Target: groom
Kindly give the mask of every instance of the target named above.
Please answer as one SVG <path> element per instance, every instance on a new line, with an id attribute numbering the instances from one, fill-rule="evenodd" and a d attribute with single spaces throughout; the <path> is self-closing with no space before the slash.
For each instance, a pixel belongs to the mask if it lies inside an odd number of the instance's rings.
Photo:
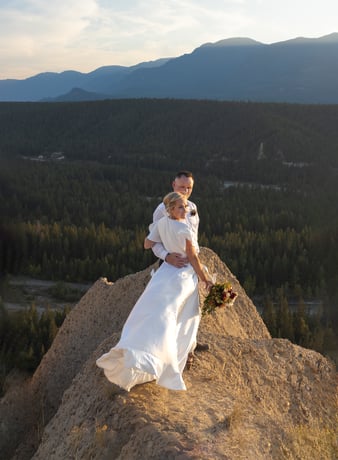
<path id="1" fill-rule="evenodd" d="M 193 238 L 192 242 L 195 248 L 197 253 L 199 252 L 198 237 L 199 218 L 196 204 L 188 200 L 193 190 L 194 182 L 193 174 L 189 171 L 182 170 L 177 173 L 172 184 L 173 191 L 180 193 L 187 199 L 188 209 L 186 216 L 186 222 L 192 232 Z M 164 247 L 162 243 L 156 243 L 152 248 L 154 255 L 160 259 L 180 269 L 188 263 L 188 259 L 177 253 L 169 253 Z M 153 214 L 153 222 L 156 222 L 163 217 L 167 215 L 164 204 L 162 201 L 155 210 Z M 205 351 L 209 350 L 209 345 L 205 344 L 197 343 L 195 351 Z"/>
<path id="2" fill-rule="evenodd" d="M 198 241 L 198 234 L 199 218 L 196 204 L 188 200 L 193 190 L 194 180 L 192 173 L 189 171 L 178 171 L 172 184 L 173 191 L 183 194 L 187 200 L 188 208 L 188 212 L 186 215 L 186 222 L 192 232 L 193 238 L 192 242 L 198 254 L 199 250 Z M 162 243 L 156 243 L 152 249 L 156 257 L 180 269 L 188 263 L 188 259 L 177 253 L 168 253 Z M 155 210 L 153 214 L 153 222 L 156 222 L 163 217 L 167 215 L 164 204 L 162 201 Z"/>

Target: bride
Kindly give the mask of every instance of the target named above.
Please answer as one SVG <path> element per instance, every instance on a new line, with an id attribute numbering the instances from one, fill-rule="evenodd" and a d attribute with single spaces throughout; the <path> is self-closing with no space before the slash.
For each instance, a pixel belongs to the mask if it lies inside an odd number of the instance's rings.
<path id="1" fill-rule="evenodd" d="M 179 253 L 188 258 L 189 262 L 185 267 L 177 268 L 165 262 L 157 270 L 136 303 L 125 323 L 119 342 L 109 352 L 102 355 L 95 363 L 104 370 L 107 379 L 128 391 L 135 385 L 155 380 L 157 384 L 172 390 L 187 390 L 182 375 L 189 353 L 195 349 L 197 332 L 200 319 L 198 291 L 198 277 L 209 290 L 212 284 L 206 277 L 192 242 L 193 236 L 185 221 L 187 206 L 186 198 L 178 192 L 170 192 L 163 200 L 168 216 L 162 218 L 151 226 L 150 232 L 144 243 L 145 249 L 149 249 L 157 242 L 162 242 L 167 251 Z"/>

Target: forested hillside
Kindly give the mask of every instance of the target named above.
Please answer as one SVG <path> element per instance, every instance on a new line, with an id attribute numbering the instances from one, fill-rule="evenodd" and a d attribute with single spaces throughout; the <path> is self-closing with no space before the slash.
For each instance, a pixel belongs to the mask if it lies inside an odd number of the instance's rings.
<path id="1" fill-rule="evenodd" d="M 154 209 L 164 194 L 171 190 L 171 180 L 178 169 L 192 169 L 196 179 L 192 199 L 198 204 L 200 217 L 200 244 L 214 250 L 237 277 L 248 293 L 263 309 L 263 316 L 273 335 L 287 337 L 301 344 L 334 354 L 337 348 L 338 306 L 338 187 L 337 182 L 338 160 L 338 106 L 313 106 L 196 101 L 121 100 L 84 103 L 36 104 L 0 104 L 0 201 L 1 223 L 0 265 L 1 274 L 24 274 L 49 279 L 80 281 L 94 281 L 102 275 L 112 280 L 144 268 L 155 260 L 151 252 L 143 250 L 142 245 Z M 314 300 L 319 307 L 309 315 L 306 304 Z"/>
<path id="2" fill-rule="evenodd" d="M 311 162 L 325 166 L 338 166 L 338 133 L 337 129 L 338 105 L 313 105 L 269 104 L 229 102 L 139 99 L 135 100 L 114 100 L 72 103 L 0 103 L 0 156 L 29 155 L 36 156 L 60 151 L 69 159 L 83 159 L 133 167 L 150 167 L 155 170 L 175 170 L 180 163 L 193 164 L 195 170 L 227 177 L 238 177 L 238 169 L 228 168 L 228 160 L 256 160 L 259 155 L 271 160 L 302 162 Z M 266 182 L 270 179 L 263 170 L 259 175 L 259 180 L 265 177 Z M 245 170 L 240 166 L 241 177 L 244 178 Z"/>

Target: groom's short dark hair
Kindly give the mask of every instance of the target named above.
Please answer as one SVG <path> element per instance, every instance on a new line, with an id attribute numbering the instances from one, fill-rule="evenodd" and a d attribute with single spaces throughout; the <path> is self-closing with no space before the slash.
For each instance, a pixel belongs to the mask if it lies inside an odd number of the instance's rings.
<path id="1" fill-rule="evenodd" d="M 181 170 L 183 171 L 179 171 L 176 175 L 175 178 L 179 178 L 183 176 L 192 178 L 193 179 L 194 179 L 193 174 L 192 172 L 185 170 Z"/>

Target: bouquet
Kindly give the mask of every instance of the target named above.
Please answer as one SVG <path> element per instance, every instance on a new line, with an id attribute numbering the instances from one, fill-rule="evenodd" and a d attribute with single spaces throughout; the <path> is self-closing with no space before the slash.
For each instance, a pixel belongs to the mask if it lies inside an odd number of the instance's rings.
<path id="1" fill-rule="evenodd" d="M 232 285 L 228 282 L 223 283 L 215 283 L 211 288 L 209 292 L 204 301 L 202 308 L 202 315 L 210 314 L 216 310 L 216 308 L 223 307 L 227 305 L 232 305 L 237 297 L 239 295 L 232 290 Z"/>

